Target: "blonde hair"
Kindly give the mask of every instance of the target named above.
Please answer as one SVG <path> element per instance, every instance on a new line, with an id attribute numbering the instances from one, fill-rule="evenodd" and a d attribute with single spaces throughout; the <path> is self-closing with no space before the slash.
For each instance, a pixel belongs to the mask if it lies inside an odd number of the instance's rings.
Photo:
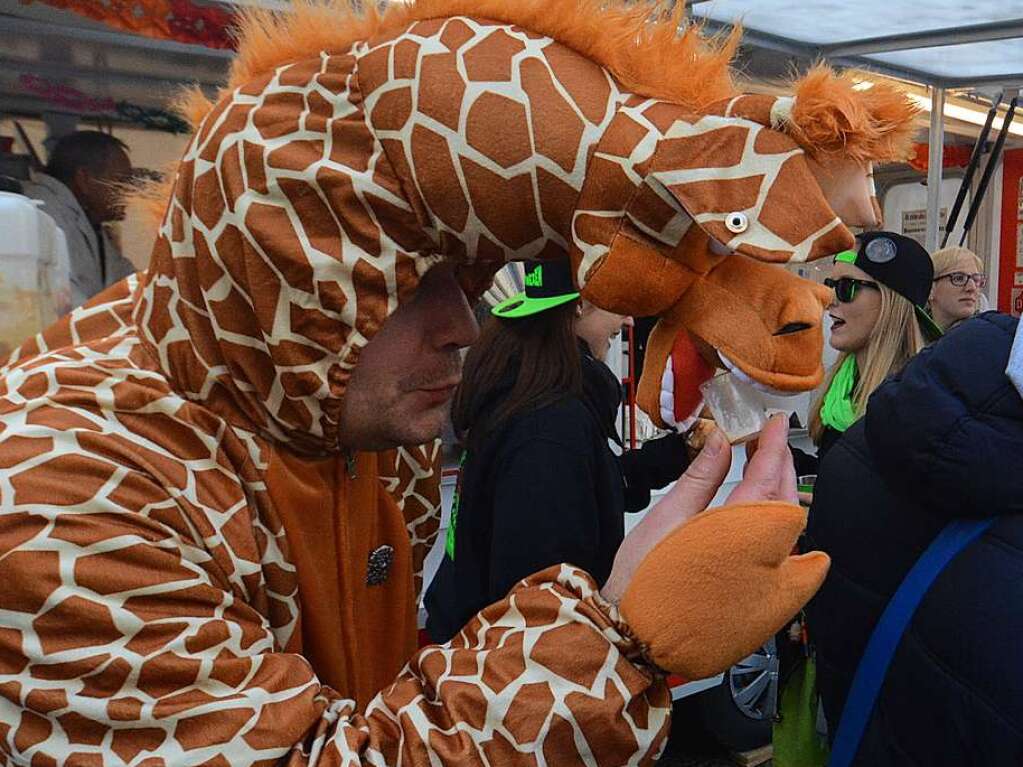
<path id="1" fill-rule="evenodd" d="M 858 372 L 857 381 L 851 394 L 857 418 L 861 417 L 865 411 L 869 397 L 888 376 L 898 371 L 926 345 L 912 303 L 885 285 L 878 283 L 881 295 L 881 306 L 879 315 L 866 345 L 865 364 Z M 811 411 L 810 424 L 810 436 L 815 444 L 819 444 L 825 428 L 819 415 L 826 395 L 836 374 L 851 352 L 843 352 L 835 363 Z"/>
<path id="2" fill-rule="evenodd" d="M 931 255 L 934 271 L 934 277 L 937 278 L 952 268 L 959 259 L 964 256 L 972 257 L 975 261 L 978 272 L 982 272 L 984 268 L 982 259 L 976 254 L 968 248 L 960 246 L 949 246 L 936 251 Z"/>

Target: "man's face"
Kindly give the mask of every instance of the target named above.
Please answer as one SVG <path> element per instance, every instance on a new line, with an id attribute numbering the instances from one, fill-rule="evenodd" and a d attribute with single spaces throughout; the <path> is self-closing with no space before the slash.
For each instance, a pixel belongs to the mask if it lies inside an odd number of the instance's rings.
<path id="1" fill-rule="evenodd" d="M 112 221 L 118 221 L 124 218 L 125 210 L 121 200 L 121 185 L 131 179 L 132 167 L 128 155 L 120 148 L 111 151 L 106 164 L 100 171 L 93 171 L 87 168 L 79 168 L 76 174 L 74 190 L 76 197 L 92 223 L 96 225 Z"/>
<path id="2" fill-rule="evenodd" d="M 478 336 L 478 325 L 449 265 L 442 263 L 432 268 L 423 278 L 413 298 L 395 311 L 363 350 L 350 378 L 343 401 L 339 427 L 342 447 L 357 450 L 380 450 L 402 445 L 422 444 L 438 437 L 447 417 L 451 398 L 461 378 L 461 359 L 459 350 L 473 343 Z"/>

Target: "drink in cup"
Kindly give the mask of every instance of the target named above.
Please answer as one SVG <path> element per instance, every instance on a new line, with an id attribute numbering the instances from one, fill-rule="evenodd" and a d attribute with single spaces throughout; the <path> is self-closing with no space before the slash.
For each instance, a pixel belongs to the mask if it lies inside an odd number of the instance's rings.
<path id="1" fill-rule="evenodd" d="M 728 372 L 722 372 L 700 386 L 704 399 L 718 427 L 731 444 L 739 444 L 755 438 L 766 424 L 767 418 L 762 402 L 754 389 L 745 382 Z"/>

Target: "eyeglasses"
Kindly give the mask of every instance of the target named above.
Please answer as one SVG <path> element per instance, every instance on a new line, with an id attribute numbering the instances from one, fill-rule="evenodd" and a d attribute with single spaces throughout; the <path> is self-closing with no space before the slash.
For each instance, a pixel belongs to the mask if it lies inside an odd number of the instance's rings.
<path id="1" fill-rule="evenodd" d="M 963 287 L 967 285 L 968 280 L 972 280 L 978 289 L 983 289 L 987 283 L 987 279 L 986 275 L 979 273 L 952 272 L 933 279 L 935 283 L 943 279 L 948 279 L 954 287 Z"/>
<path id="2" fill-rule="evenodd" d="M 833 289 L 839 302 L 844 303 L 849 303 L 853 301 L 858 293 L 858 288 L 862 287 L 867 288 L 880 289 L 876 282 L 861 280 L 850 277 L 842 277 L 838 279 L 826 278 L 823 283 L 828 287 Z"/>

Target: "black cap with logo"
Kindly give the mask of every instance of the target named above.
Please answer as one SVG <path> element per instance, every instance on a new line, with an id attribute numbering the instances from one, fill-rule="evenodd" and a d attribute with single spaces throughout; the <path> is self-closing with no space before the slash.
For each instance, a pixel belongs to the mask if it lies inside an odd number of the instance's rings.
<path id="1" fill-rule="evenodd" d="M 561 259 L 551 261 L 539 262 L 527 268 L 524 279 L 525 291 L 503 301 L 491 310 L 494 315 L 505 318 L 515 318 L 529 316 L 568 302 L 578 298 L 579 294 L 573 283 L 570 263 L 568 259 Z"/>
<path id="2" fill-rule="evenodd" d="M 835 258 L 836 262 L 843 262 L 852 264 L 908 300 L 914 306 L 924 334 L 931 340 L 941 336 L 942 332 L 929 316 L 925 309 L 931 290 L 933 278 L 933 263 L 926 249 L 915 240 L 902 234 L 886 231 L 873 231 L 857 235 L 857 250 L 840 253 Z"/>

